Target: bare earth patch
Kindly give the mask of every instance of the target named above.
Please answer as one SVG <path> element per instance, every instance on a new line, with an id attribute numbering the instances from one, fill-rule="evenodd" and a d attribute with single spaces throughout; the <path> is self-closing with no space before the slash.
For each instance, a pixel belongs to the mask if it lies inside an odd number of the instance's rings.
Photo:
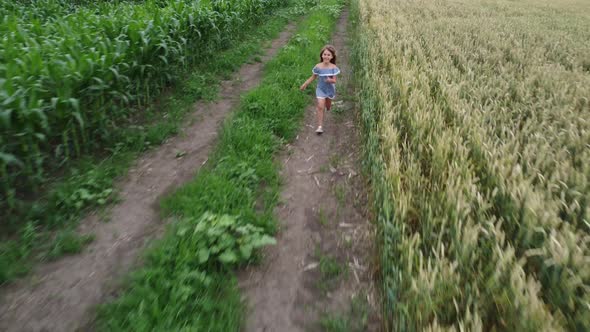
<path id="1" fill-rule="evenodd" d="M 119 281 L 137 261 L 137 255 L 149 240 L 161 233 L 163 223 L 158 212 L 159 198 L 183 183 L 192 179 L 201 166 L 207 161 L 207 157 L 216 140 L 219 126 L 230 110 L 238 105 L 240 94 L 260 84 L 263 65 L 287 42 L 294 30 L 295 24 L 290 24 L 271 45 L 260 63 L 244 65 L 235 76 L 239 80 L 223 82 L 220 91 L 220 100 L 212 103 L 196 103 L 193 117 L 187 119 L 191 125 L 186 127 L 181 134 L 142 157 L 130 171 L 127 177 L 121 180 L 119 187 L 121 202 L 112 208 L 110 222 L 101 222 L 99 216 L 93 214 L 81 222 L 80 233 L 95 233 L 95 240 L 79 255 L 65 257 L 57 261 L 40 266 L 28 277 L 0 291 L 0 331 L 65 331 L 84 330 L 93 319 L 95 306 L 103 302 L 116 288 Z M 187 153 L 181 157 L 176 158 L 179 151 Z"/>
<path id="2" fill-rule="evenodd" d="M 343 73 L 338 84 L 340 101 L 335 102 L 332 113 L 325 116 L 324 135 L 315 135 L 315 107 L 311 104 L 306 112 L 304 126 L 294 142 L 289 145 L 281 158 L 283 168 L 281 176 L 285 181 L 280 204 L 275 211 L 281 223 L 276 246 L 265 248 L 263 261 L 260 266 L 251 266 L 239 273 L 240 285 L 249 307 L 246 331 L 379 331 L 378 306 L 372 281 L 375 233 L 367 215 L 367 190 L 360 174 L 360 147 L 358 130 L 355 123 L 354 104 L 350 99 L 352 92 L 350 68 L 347 61 L 346 32 L 348 12 L 344 11 L 337 24 L 337 30 L 332 41 L 338 52 L 338 65 Z"/>

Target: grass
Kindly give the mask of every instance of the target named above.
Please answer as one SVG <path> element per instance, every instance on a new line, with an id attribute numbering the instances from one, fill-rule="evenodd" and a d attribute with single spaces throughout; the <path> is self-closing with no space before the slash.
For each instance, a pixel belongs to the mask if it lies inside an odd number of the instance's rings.
<path id="1" fill-rule="evenodd" d="M 354 243 L 353 241 L 353 237 L 350 235 L 347 234 L 343 236 L 343 241 L 345 248 L 349 249 L 353 248 Z"/>
<path id="2" fill-rule="evenodd" d="M 288 19 L 294 17 L 296 5 L 277 12 L 272 19 L 241 37 L 231 47 L 203 60 L 191 69 L 187 79 L 162 94 L 153 104 L 144 106 L 142 118 L 137 124 L 111 131 L 115 145 L 101 154 L 83 157 L 72 163 L 64 173 L 55 179 L 43 189 L 45 193 L 37 200 L 27 206 L 25 215 L 19 216 L 19 222 L 8 222 L 1 225 L 4 234 L 12 235 L 0 237 L 0 285 L 9 282 L 25 274 L 35 262 L 46 257 L 53 237 L 52 233 L 64 229 L 72 229 L 88 211 L 111 203 L 117 199 L 117 194 L 113 189 L 115 180 L 125 174 L 132 163 L 140 154 L 160 144 L 167 138 L 177 133 L 184 124 L 186 114 L 193 111 L 192 106 L 196 100 L 212 100 L 217 98 L 218 85 L 222 77 L 227 77 L 241 65 L 260 52 L 261 45 L 267 40 L 277 35 L 285 25 Z M 36 241 L 32 242 L 26 238 L 32 232 Z M 28 220 L 24 226 L 17 226 L 23 220 Z M 59 251 L 55 251 L 52 257 L 56 258 Z"/>
<path id="3" fill-rule="evenodd" d="M 346 274 L 348 270 L 347 271 L 346 265 L 341 264 L 335 257 L 326 254 L 321 252 L 319 246 L 315 251 L 315 257 L 319 262 L 318 269 L 320 273 L 319 277 L 316 281 L 316 285 L 317 289 L 326 294 L 337 287 L 337 284 L 341 276 Z"/>
<path id="4" fill-rule="evenodd" d="M 321 207 L 319 208 L 318 219 L 320 224 L 325 227 L 329 225 L 330 222 L 328 217 L 327 216 L 325 211 Z"/>
<path id="5" fill-rule="evenodd" d="M 336 169 L 340 166 L 343 160 L 342 161 L 342 156 L 341 156 L 338 154 L 332 154 L 329 158 L 329 162 L 330 166 Z"/>
<path id="6" fill-rule="evenodd" d="M 338 203 L 340 207 L 344 206 L 346 197 L 346 186 L 343 184 L 337 184 L 334 188 L 334 193 Z"/>
<path id="7" fill-rule="evenodd" d="M 332 114 L 333 114 L 339 119 L 340 119 L 347 113 L 347 109 L 344 106 L 343 102 L 347 101 L 351 98 L 347 96 L 346 97 L 342 97 L 342 101 L 334 102 L 331 109 Z"/>
<path id="8" fill-rule="evenodd" d="M 366 300 L 362 295 L 356 295 L 351 301 L 350 306 L 348 311 L 344 313 L 324 313 L 322 318 L 320 318 L 319 324 L 322 330 L 326 332 L 359 332 L 366 331 L 368 323 L 369 305 Z"/>
<path id="9" fill-rule="evenodd" d="M 234 114 L 225 121 L 220 131 L 219 141 L 206 166 L 193 180 L 162 201 L 162 211 L 179 219 L 167 232 L 164 239 L 152 248 L 145 266 L 132 275 L 127 286 L 116 300 L 102 307 L 99 320 L 102 330 L 180 330 L 233 331 L 240 330 L 245 311 L 237 290 L 233 269 L 249 261 L 252 248 L 260 240 L 244 239 L 244 231 L 251 228 L 257 233 L 272 234 L 276 228 L 273 212 L 278 201 L 280 180 L 275 155 L 287 140 L 294 138 L 310 98 L 296 89 L 307 76 L 316 59 L 316 51 L 321 49 L 333 27 L 340 8 L 339 1 L 329 0 L 309 9 L 308 5 L 316 5 L 315 1 L 298 2 L 293 12 L 301 13 L 307 8 L 311 13 L 299 26 L 297 34 L 266 67 L 262 84 L 242 97 L 240 105 Z M 204 232 L 209 236 L 214 236 L 221 244 L 238 246 L 241 254 L 248 253 L 248 259 L 232 250 L 218 253 L 220 244 L 209 246 L 210 250 L 221 258 L 202 265 L 199 257 L 208 257 L 200 246 L 201 240 L 192 240 L 194 230 L 199 229 L 198 234 L 210 228 L 209 219 L 203 220 L 203 215 L 226 216 L 235 232 L 216 231 Z M 317 27 L 322 28 L 326 35 L 317 35 Z"/>
<path id="10" fill-rule="evenodd" d="M 94 240 L 94 235 L 78 235 L 75 231 L 71 230 L 62 230 L 57 233 L 55 237 L 50 246 L 49 250 L 47 254 L 48 258 L 53 259 L 57 258 L 65 254 L 72 254 L 79 253 L 84 247 L 86 245 Z"/>

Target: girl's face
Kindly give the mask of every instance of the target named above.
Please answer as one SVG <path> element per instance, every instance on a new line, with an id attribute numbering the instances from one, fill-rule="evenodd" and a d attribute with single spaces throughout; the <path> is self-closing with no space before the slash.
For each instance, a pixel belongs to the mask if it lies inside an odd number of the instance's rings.
<path id="1" fill-rule="evenodd" d="M 323 51 L 322 55 L 322 59 L 325 64 L 329 64 L 333 57 L 333 56 L 331 52 L 327 49 Z"/>

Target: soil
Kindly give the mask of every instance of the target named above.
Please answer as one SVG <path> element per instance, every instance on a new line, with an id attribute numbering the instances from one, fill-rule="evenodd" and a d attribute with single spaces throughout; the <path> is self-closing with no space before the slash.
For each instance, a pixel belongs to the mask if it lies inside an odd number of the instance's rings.
<path id="1" fill-rule="evenodd" d="M 335 101 L 332 112 L 325 113 L 324 135 L 317 135 L 314 131 L 316 126 L 315 107 L 311 100 L 305 116 L 304 125 L 295 141 L 288 145 L 280 158 L 283 168 L 281 175 L 285 182 L 281 195 L 281 203 L 276 210 L 280 225 L 276 246 L 265 248 L 261 264 L 247 268 L 239 273 L 239 283 L 248 306 L 246 331 L 317 331 L 329 329 L 320 322 L 330 318 L 341 322 L 348 321 L 347 331 L 379 331 L 378 303 L 373 285 L 373 271 L 369 267 L 374 265 L 374 228 L 369 221 L 367 187 L 361 175 L 361 159 L 359 132 L 357 127 L 351 69 L 348 63 L 346 36 L 348 13 L 345 9 L 337 24 L 337 30 L 331 42 L 337 50 L 337 63 L 343 74 L 339 76 L 338 87 L 341 101 Z M 326 279 L 327 270 L 322 271 L 322 258 L 326 264 L 326 257 L 331 257 L 342 270 L 337 277 Z M 354 303 L 363 303 L 364 314 L 350 312 L 350 306 Z"/>
<path id="2" fill-rule="evenodd" d="M 167 193 L 193 178 L 195 174 L 206 161 L 208 155 L 216 140 L 221 122 L 238 103 L 240 94 L 258 85 L 261 81 L 263 64 L 271 59 L 288 40 L 295 29 L 295 24 L 290 24 L 265 52 L 261 62 L 244 65 L 235 76 L 236 80 L 222 82 L 219 101 L 211 103 L 196 103 L 194 112 L 187 120 L 188 125 L 181 134 L 139 159 L 126 178 L 119 181 L 120 202 L 112 208 L 110 221 L 105 223 L 99 215 L 92 215 L 81 221 L 80 234 L 95 234 L 95 239 L 81 254 L 65 257 L 57 261 L 38 266 L 30 276 L 0 291 L 0 331 L 64 331 L 87 330 L 91 325 L 97 305 L 102 303 L 117 287 L 121 280 L 138 261 L 137 256 L 145 246 L 163 231 L 163 223 L 158 211 L 159 199 Z M 176 157 L 179 151 L 187 153 L 181 157 Z"/>

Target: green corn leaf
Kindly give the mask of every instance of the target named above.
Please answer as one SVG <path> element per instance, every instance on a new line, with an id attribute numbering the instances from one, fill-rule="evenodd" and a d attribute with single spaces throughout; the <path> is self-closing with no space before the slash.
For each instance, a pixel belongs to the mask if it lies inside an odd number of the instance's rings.
<path id="1" fill-rule="evenodd" d="M 0 152 L 0 159 L 4 164 L 9 165 L 15 165 L 21 167 L 25 166 L 24 165 L 21 161 L 17 159 L 14 155 L 5 153 L 4 152 Z"/>
<path id="2" fill-rule="evenodd" d="M 201 264 L 206 263 L 209 258 L 209 250 L 206 248 L 202 248 L 198 251 L 198 255 L 199 263 Z"/>
<path id="3" fill-rule="evenodd" d="M 72 116 L 76 119 L 81 129 L 85 128 L 84 127 L 84 122 L 80 113 L 78 112 L 72 112 Z"/>
<path id="4" fill-rule="evenodd" d="M 11 126 L 11 116 L 13 112 L 13 109 L 8 109 L 0 111 L 0 123 L 2 123 L 6 128 L 10 128 Z"/>

